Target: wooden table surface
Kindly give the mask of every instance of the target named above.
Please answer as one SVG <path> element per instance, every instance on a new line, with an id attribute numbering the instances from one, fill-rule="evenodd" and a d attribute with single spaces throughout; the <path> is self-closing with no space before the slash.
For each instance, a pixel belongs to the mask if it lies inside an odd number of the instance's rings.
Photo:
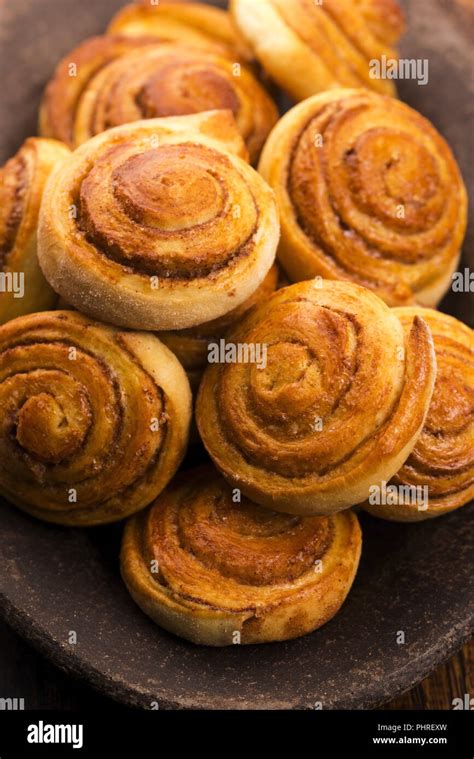
<path id="1" fill-rule="evenodd" d="M 82 709 L 89 711 L 99 708 L 120 710 L 124 707 L 102 696 L 82 683 L 66 675 L 48 662 L 18 636 L 4 623 L 0 621 L 0 697 L 25 698 L 25 709 L 48 709 L 59 710 Z M 474 641 L 466 646 L 446 664 L 438 668 L 431 676 L 407 693 L 386 705 L 385 709 L 451 709 L 453 698 L 463 698 L 465 694 L 474 694 Z"/>

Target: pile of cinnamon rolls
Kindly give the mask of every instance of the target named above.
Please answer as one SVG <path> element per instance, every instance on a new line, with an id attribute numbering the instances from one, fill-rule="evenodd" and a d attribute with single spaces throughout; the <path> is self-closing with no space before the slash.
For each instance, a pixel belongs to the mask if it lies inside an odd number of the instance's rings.
<path id="1" fill-rule="evenodd" d="M 83 42 L 60 62 L 45 90 L 39 116 L 39 137 L 31 136 L 0 171 L 0 495 L 34 517 L 59 524 L 88 527 L 130 518 L 125 524 L 121 560 L 123 578 L 133 598 L 160 626 L 196 643 L 216 646 L 286 640 L 315 630 L 339 611 L 353 583 L 362 550 L 356 505 L 384 519 L 409 522 L 436 517 L 465 505 L 474 497 L 474 337 L 471 328 L 436 309 L 457 270 L 466 227 L 467 201 L 462 177 L 449 145 L 426 118 L 399 100 L 392 81 L 370 78 L 369 62 L 384 55 L 393 58 L 405 22 L 395 0 L 232 0 L 229 12 L 200 3 L 146 0 L 125 7 L 111 22 L 105 34 Z M 197 468 L 182 467 L 192 429 L 192 445 L 205 445 L 209 463 Z M 295 104 L 281 119 L 274 101 L 280 87 Z M 22 298 L 13 285 L 23 279 Z"/>

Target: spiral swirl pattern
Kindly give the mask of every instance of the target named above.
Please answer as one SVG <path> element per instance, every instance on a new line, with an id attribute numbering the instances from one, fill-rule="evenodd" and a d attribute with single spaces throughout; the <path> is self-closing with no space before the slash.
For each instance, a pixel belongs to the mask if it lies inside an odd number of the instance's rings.
<path id="1" fill-rule="evenodd" d="M 153 504 L 148 511 L 127 524 L 122 551 L 122 573 L 131 593 L 139 605 L 163 627 L 195 642 L 211 645 L 228 645 L 234 643 L 253 643 L 292 638 L 314 630 L 336 613 L 350 589 L 359 561 L 361 538 L 356 516 L 350 512 L 330 517 L 299 517 L 275 513 L 262 508 L 244 498 L 236 503 L 231 489 L 211 467 L 205 467 L 185 474 Z"/>
<path id="2" fill-rule="evenodd" d="M 45 90 L 40 108 L 39 125 L 39 133 L 44 137 L 60 140 L 71 148 L 75 147 L 74 128 L 77 110 L 82 96 L 87 89 L 91 81 L 102 68 L 118 58 L 132 51 L 156 45 L 157 40 L 153 37 L 131 37 L 116 35 L 98 36 L 89 38 L 68 53 L 58 64 Z"/>
<path id="3" fill-rule="evenodd" d="M 253 55 L 248 45 L 236 27 L 229 13 L 221 9 L 212 7 L 207 4 L 196 2 L 176 2 L 172 0 L 162 0 L 153 6 L 148 0 L 139 1 L 134 4 L 127 5 L 115 15 L 108 26 L 107 33 L 134 37 L 146 35 L 152 35 L 161 39 L 200 46 L 206 49 L 228 57 L 233 60 L 253 62 Z"/>
<path id="4" fill-rule="evenodd" d="M 40 207 L 46 182 L 55 165 L 65 159 L 70 154 L 66 147 L 53 140 L 29 138 L 23 144 L 19 150 L 0 170 L 0 272 L 11 278 L 21 276 L 23 280 L 23 287 L 13 287 L 14 283 L 12 278 L 9 287 L 5 278 L 5 285 L 0 291 L 0 324 L 17 316 L 39 310 L 53 307 L 57 297 L 49 286 L 41 272 L 37 257 L 37 240 L 36 233 Z"/>
<path id="5" fill-rule="evenodd" d="M 252 74 L 242 66 L 237 67 L 229 59 L 174 43 L 160 45 L 124 55 L 101 70 L 83 93 L 75 119 L 74 140 L 76 145 L 109 128 L 141 119 L 183 115 L 217 109 L 231 110 L 241 133 L 248 146 L 251 162 L 257 161 L 266 138 L 278 119 L 276 106 Z"/>
<path id="6" fill-rule="evenodd" d="M 141 121 L 113 129 L 93 139 L 77 150 L 62 171 L 49 184 L 39 225 L 40 262 L 48 280 L 67 301 L 87 314 L 121 326 L 152 330 L 187 328 L 221 316 L 246 300 L 263 281 L 274 260 L 279 234 L 277 211 L 272 192 L 250 166 L 227 150 L 242 145 L 230 113 L 223 111 L 169 119 Z M 78 209 L 71 219 L 70 207 Z"/>
<path id="7" fill-rule="evenodd" d="M 374 77 L 371 73 L 371 62 L 383 59 L 398 60 L 398 53 L 394 48 L 404 30 L 404 16 L 396 0 L 326 0 L 319 2 L 312 0 L 231 0 L 231 9 L 237 25 L 253 49 L 257 58 L 275 81 L 297 101 L 335 87 L 366 87 L 382 94 L 394 96 L 397 92 L 391 79 Z"/>
<path id="8" fill-rule="evenodd" d="M 379 516 L 399 521 L 418 521 L 444 514 L 468 503 L 474 496 L 474 334 L 471 329 L 454 318 L 445 314 L 426 309 L 409 307 L 394 310 L 407 332 L 415 315 L 424 319 L 432 331 L 437 361 L 437 376 L 433 397 L 423 430 L 411 455 L 390 484 L 396 486 L 400 494 L 394 503 L 366 506 L 368 510 Z M 428 498 L 426 503 L 420 496 L 416 502 L 414 488 L 427 488 Z M 405 497 L 402 489 L 410 485 L 409 498 Z"/>
<path id="9" fill-rule="evenodd" d="M 0 494 L 34 516 L 60 524 L 88 526 L 118 520 L 144 507 L 158 495 L 174 474 L 184 454 L 190 420 L 190 389 L 183 370 L 171 352 L 151 335 L 121 332 L 95 323 L 74 312 L 56 311 L 22 317 L 0 327 Z"/>
<path id="10" fill-rule="evenodd" d="M 265 506 L 290 513 L 323 514 L 336 512 L 365 500 L 371 485 L 394 476 L 413 448 L 427 413 L 434 385 L 435 363 L 432 339 L 424 320 L 415 318 L 407 338 L 398 319 L 377 296 L 351 283 L 316 281 L 284 288 L 253 312 L 226 337 L 229 344 L 259 347 L 259 361 L 214 364 L 205 371 L 197 402 L 197 424 L 204 443 L 214 461 L 227 479 L 252 499 Z"/>
<path id="11" fill-rule="evenodd" d="M 466 191 L 457 165 L 449 147 L 430 123 L 414 110 L 396 100 L 365 91 L 338 90 L 312 98 L 289 112 L 275 128 L 266 146 L 259 169 L 276 192 L 282 219 L 282 241 L 279 253 L 283 266 L 294 281 L 319 275 L 327 278 L 348 279 L 374 290 L 391 306 L 400 306 L 414 303 L 435 306 L 449 287 L 452 274 L 456 267 L 466 227 L 467 205 Z"/>

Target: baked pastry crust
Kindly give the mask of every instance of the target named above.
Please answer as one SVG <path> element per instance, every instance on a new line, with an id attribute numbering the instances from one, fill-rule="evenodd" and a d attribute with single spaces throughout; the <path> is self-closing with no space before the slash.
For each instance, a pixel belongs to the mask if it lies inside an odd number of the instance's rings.
<path id="1" fill-rule="evenodd" d="M 395 314 L 375 294 L 351 283 L 319 280 L 301 283 L 279 291 L 242 321 L 226 338 L 234 346 L 260 346 L 260 361 L 227 363 L 213 364 L 205 372 L 198 395 L 196 413 L 199 432 L 212 460 L 230 483 L 256 502 L 271 509 L 296 514 L 331 514 L 362 502 L 369 496 L 371 486 L 387 481 L 399 470 L 412 451 L 423 426 L 432 395 L 436 369 L 433 344 L 429 328 L 421 317 L 414 318 L 407 336 Z"/>
<path id="2" fill-rule="evenodd" d="M 247 153 L 230 111 L 213 111 L 191 116 L 144 120 L 106 131 L 82 145 L 50 180 L 44 197 L 39 226 L 39 259 L 47 280 L 66 301 L 90 316 L 119 326 L 156 331 L 192 327 L 223 315 L 245 301 L 262 282 L 274 261 L 279 235 L 278 215 L 273 194 L 264 181 L 240 156 Z"/>
<path id="3" fill-rule="evenodd" d="M 23 294 L 5 285 L 0 292 L 0 324 L 23 314 L 54 307 L 57 297 L 46 281 L 39 266 L 37 255 L 37 228 L 39 212 L 44 190 L 48 177 L 55 166 L 69 156 L 69 150 L 57 141 L 37 138 L 27 138 L 17 153 L 0 170 L 0 271 L 5 277 L 19 275 L 24 278 Z"/>
<path id="4" fill-rule="evenodd" d="M 133 36 L 154 35 L 164 40 L 177 41 L 195 45 L 200 45 L 219 54 L 225 54 L 234 60 L 253 61 L 253 55 L 249 46 L 237 28 L 230 14 L 222 9 L 211 7 L 207 4 L 196 2 L 175 2 L 168 0 L 162 0 L 156 5 L 151 5 L 149 0 L 143 0 L 126 6 L 115 15 L 108 26 L 107 33 Z"/>
<path id="5" fill-rule="evenodd" d="M 142 119 L 185 115 L 218 109 L 231 110 L 241 133 L 247 145 L 252 163 L 257 161 L 265 141 L 278 119 L 277 108 L 263 87 L 246 67 L 211 52 L 175 43 L 162 43 L 123 55 L 100 70 L 84 89 L 76 111 L 73 133 L 74 145 L 79 145 L 106 129 Z"/>
<path id="6" fill-rule="evenodd" d="M 237 503 L 230 488 L 212 467 L 204 467 L 184 474 L 167 489 L 147 511 L 130 520 L 125 527 L 121 556 L 122 576 L 133 598 L 146 614 L 167 630 L 198 644 L 220 646 L 269 642 L 294 638 L 318 628 L 336 614 L 348 594 L 358 567 L 361 548 L 361 533 L 356 515 L 349 512 L 328 517 L 293 517 L 270 512 L 245 499 Z"/>
<path id="7" fill-rule="evenodd" d="M 85 40 L 61 59 L 45 89 L 40 108 L 39 119 L 39 133 L 44 137 L 54 138 L 63 142 L 72 148 L 76 146 L 74 139 L 74 126 L 77 111 L 82 95 L 99 71 L 113 61 L 130 52 L 156 45 L 157 40 L 153 37 L 132 37 L 116 35 L 95 36 Z"/>
<path id="8" fill-rule="evenodd" d="M 145 507 L 162 491 L 176 471 L 185 452 L 191 415 L 191 395 L 185 372 L 175 357 L 154 335 L 121 331 L 92 321 L 76 312 L 54 311 L 20 317 L 0 327 L 0 494 L 34 517 L 65 525 L 90 526 L 119 520 Z"/>
<path id="9" fill-rule="evenodd" d="M 321 3 L 310 0 L 246 0 L 231 0 L 230 7 L 238 27 L 252 48 L 257 58 L 273 79 L 297 101 L 334 87 L 367 87 L 383 94 L 397 95 L 393 80 L 371 77 L 370 64 L 371 60 L 398 59 L 396 45 L 404 29 L 404 16 L 395 0 L 325 0 Z"/>
<path id="10" fill-rule="evenodd" d="M 217 342 L 225 337 L 226 333 L 240 321 L 254 307 L 266 301 L 277 288 L 279 273 L 278 267 L 274 264 L 257 290 L 245 302 L 222 317 L 186 330 L 161 332 L 157 333 L 158 338 L 173 351 L 187 372 L 192 389 L 197 390 L 204 370 L 207 366 L 208 362 L 209 344 Z"/>
<path id="11" fill-rule="evenodd" d="M 292 280 L 297 281 L 319 276 L 330 279 L 347 279 L 372 289 L 391 306 L 420 305 L 434 307 L 447 291 L 458 263 L 467 220 L 467 194 L 458 166 L 448 145 L 427 119 L 403 103 L 365 90 L 334 90 L 309 99 L 286 114 L 272 132 L 263 152 L 259 170 L 276 193 L 281 219 L 282 235 L 278 254 L 280 262 Z"/>
<path id="12" fill-rule="evenodd" d="M 443 515 L 466 504 L 474 498 L 474 331 L 453 317 L 437 311 L 416 307 L 394 309 L 406 332 L 416 315 L 428 324 L 432 333 L 437 361 L 437 376 L 432 401 L 424 427 L 413 451 L 407 461 L 390 483 L 397 488 L 386 503 L 366 505 L 366 510 L 377 516 L 396 521 L 419 521 Z M 425 503 L 425 491 L 413 489 L 427 488 L 428 497 Z M 411 491 L 399 489 L 409 486 Z"/>

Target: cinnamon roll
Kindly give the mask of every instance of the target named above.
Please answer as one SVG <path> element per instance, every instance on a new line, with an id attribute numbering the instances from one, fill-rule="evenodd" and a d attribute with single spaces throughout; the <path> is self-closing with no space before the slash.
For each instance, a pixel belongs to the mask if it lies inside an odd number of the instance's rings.
<path id="1" fill-rule="evenodd" d="M 426 322 L 416 315 L 406 335 L 399 319 L 375 294 L 352 283 L 317 280 L 294 285 L 277 292 L 264 304 L 253 311 L 227 337 L 228 349 L 204 373 L 197 400 L 196 415 L 199 432 L 212 459 L 228 481 L 253 500 L 271 509 L 296 514 L 331 514 L 365 501 L 373 485 L 390 479 L 402 466 L 413 449 L 424 423 L 433 391 L 436 367 L 432 338 Z"/>
<path id="2" fill-rule="evenodd" d="M 204 51 L 173 43 L 154 46 L 128 53 L 101 69 L 85 88 L 77 108 L 74 124 L 74 144 L 79 145 L 91 137 L 109 128 L 141 119 L 184 115 L 210 110 L 227 109 L 232 111 L 239 129 L 247 144 L 252 164 L 257 161 L 266 138 L 278 119 L 278 112 L 270 97 L 250 71 L 240 64 L 232 63 L 229 59 Z"/>
<path id="3" fill-rule="evenodd" d="M 41 519 L 66 525 L 91 526 L 119 520 L 145 507 L 160 493 L 177 470 L 185 451 L 191 413 L 191 394 L 184 371 L 174 355 L 152 335 L 120 331 L 94 322 L 75 312 L 57 311 L 23 316 L 0 327 L 0 494 L 20 508 Z"/>
<path id="4" fill-rule="evenodd" d="M 245 302 L 265 278 L 274 261 L 279 235 L 278 215 L 273 194 L 261 177 L 235 153 L 246 154 L 244 145 L 229 111 L 215 111 L 191 116 L 140 121 L 112 129 L 93 138 L 76 150 L 49 182 L 42 208 L 39 229 L 39 258 L 46 278 L 63 298 L 84 313 L 119 326 L 156 331 L 193 327 L 221 316 Z"/>
<path id="5" fill-rule="evenodd" d="M 204 467 L 184 474 L 161 495 L 147 511 L 129 520 L 125 529 L 121 555 L 122 575 L 133 598 L 146 614 L 167 630 L 198 644 L 220 646 L 269 642 L 294 638 L 315 630 L 336 614 L 348 594 L 358 567 L 361 548 L 361 534 L 357 518 L 351 511 L 327 517 L 298 517 L 280 514 L 263 509 L 245 498 L 240 499 L 211 467 Z"/>
<path id="6" fill-rule="evenodd" d="M 449 147 L 430 122 L 408 106 L 396 100 L 363 90 L 335 90 L 309 99 L 286 114 L 273 131 L 262 155 L 259 170 L 275 191 L 280 209 L 282 230 L 279 259 L 293 282 L 318 276 L 330 279 L 348 279 L 373 290 L 391 306 L 417 304 L 434 307 L 447 291 L 458 262 L 466 227 L 467 197 L 460 171 Z"/>
<path id="7" fill-rule="evenodd" d="M 219 54 L 227 56 L 234 60 L 253 61 L 253 55 L 248 44 L 240 33 L 228 12 L 199 2 L 174 2 L 170 0 L 161 0 L 153 5 L 149 0 L 138 0 L 133 4 L 127 5 L 114 16 L 107 29 L 107 33 L 131 36 L 154 35 L 161 39 L 202 46 Z"/>
<path id="8" fill-rule="evenodd" d="M 373 63 L 384 59 L 397 60 L 398 56 L 395 46 L 404 30 L 404 16 L 396 0 L 326 0 L 319 2 L 311 0 L 231 0 L 230 7 L 237 25 L 262 65 L 275 81 L 297 101 L 335 87 L 366 87 L 387 95 L 397 95 L 393 80 L 376 77 L 377 71 L 371 68 Z"/>
<path id="9" fill-rule="evenodd" d="M 28 138 L 15 155 L 0 170 L 0 324 L 21 315 L 40 310 L 54 307 L 57 296 L 46 281 L 39 266 L 37 255 L 37 226 L 40 207 L 46 182 L 53 168 L 69 156 L 69 150 L 57 141 L 37 138 Z"/>
<path id="10" fill-rule="evenodd" d="M 414 318 L 418 316 L 428 324 L 432 332 L 437 361 L 437 376 L 432 401 L 424 427 L 413 451 L 405 464 L 384 490 L 382 499 L 375 498 L 366 505 L 366 509 L 376 516 L 397 521 L 418 521 L 442 515 L 464 505 L 474 498 L 474 331 L 451 316 L 431 310 L 415 307 L 394 309 L 407 334 Z"/>
<path id="11" fill-rule="evenodd" d="M 257 290 L 241 305 L 222 317 L 190 329 L 178 331 L 170 331 L 157 333 L 158 338 L 173 351 L 185 369 L 193 391 L 197 390 L 208 361 L 209 345 L 222 340 L 227 332 L 234 326 L 253 308 L 258 304 L 265 302 L 276 289 L 279 275 L 278 267 L 274 265 L 269 271 L 266 277 Z"/>
<path id="12" fill-rule="evenodd" d="M 67 54 L 59 63 L 45 90 L 41 104 L 39 119 L 39 132 L 42 136 L 57 139 L 71 147 L 75 147 L 74 128 L 77 110 L 82 96 L 97 73 L 106 65 L 132 51 L 156 45 L 156 37 L 133 37 L 114 35 L 116 36 L 97 36 L 87 39 Z"/>

